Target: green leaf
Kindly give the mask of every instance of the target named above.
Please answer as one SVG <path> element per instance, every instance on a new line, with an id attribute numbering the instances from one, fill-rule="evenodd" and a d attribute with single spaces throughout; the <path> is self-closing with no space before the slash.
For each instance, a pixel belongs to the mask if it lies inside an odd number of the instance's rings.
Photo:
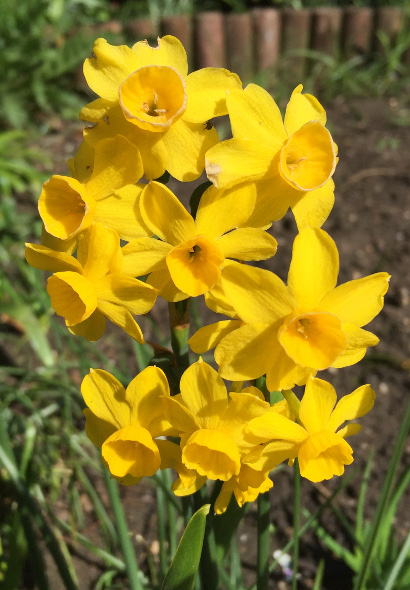
<path id="1" fill-rule="evenodd" d="M 202 547 L 205 533 L 206 517 L 210 509 L 210 504 L 206 504 L 199 509 L 192 517 L 187 526 L 179 544 L 175 555 L 162 586 L 162 590 L 192 590 L 194 586 L 201 555 Z"/>

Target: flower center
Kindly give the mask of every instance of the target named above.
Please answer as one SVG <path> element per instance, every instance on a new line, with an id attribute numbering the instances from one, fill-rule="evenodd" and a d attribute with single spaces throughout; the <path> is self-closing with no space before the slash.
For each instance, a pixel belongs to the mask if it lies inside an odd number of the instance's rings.
<path id="1" fill-rule="evenodd" d="M 181 75 L 173 68 L 165 66 L 147 66 L 134 71 L 124 80 L 119 89 L 119 102 L 126 119 L 142 129 L 157 132 L 164 132 L 181 117 L 186 108 L 187 99 L 185 82 Z"/>
<path id="2" fill-rule="evenodd" d="M 319 370 L 327 368 L 332 364 L 346 347 L 347 338 L 341 327 L 341 322 L 336 316 L 323 312 L 311 312 L 304 314 L 296 311 L 289 315 L 285 320 L 278 333 L 280 343 L 290 358 L 299 365 Z"/>

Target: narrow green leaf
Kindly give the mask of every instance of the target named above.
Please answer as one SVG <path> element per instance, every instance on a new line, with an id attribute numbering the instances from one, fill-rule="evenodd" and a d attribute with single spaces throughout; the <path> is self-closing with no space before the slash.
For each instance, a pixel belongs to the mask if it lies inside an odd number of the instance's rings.
<path id="1" fill-rule="evenodd" d="M 324 574 L 325 560 L 321 559 L 317 570 L 314 582 L 313 590 L 321 590 L 322 588 L 322 583 Z"/>
<path id="2" fill-rule="evenodd" d="M 210 504 L 206 504 L 199 509 L 192 517 L 187 526 L 179 544 L 175 555 L 162 586 L 162 590 L 192 590 L 194 586 L 201 555 L 202 547 L 205 533 L 206 517 L 209 512 Z"/>

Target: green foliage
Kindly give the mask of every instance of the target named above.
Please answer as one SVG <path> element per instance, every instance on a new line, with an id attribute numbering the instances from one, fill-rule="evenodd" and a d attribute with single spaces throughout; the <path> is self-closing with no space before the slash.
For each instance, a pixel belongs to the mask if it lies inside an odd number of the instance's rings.
<path id="1" fill-rule="evenodd" d="M 37 111 L 62 113 L 66 116 L 77 116 L 79 100 L 74 92 L 71 74 L 79 68 L 85 55 L 89 54 L 95 34 L 91 29 L 87 34 L 77 28 L 107 20 L 110 16 L 105 0 L 22 0 L 16 3 L 12 0 L 3 0 L 0 4 L 0 69 L 2 73 L 2 82 L 0 90 L 0 126 L 10 126 L 16 128 L 22 128 L 36 123 Z"/>
<path id="2" fill-rule="evenodd" d="M 162 586 L 162 590 L 192 590 L 194 586 L 200 560 L 205 531 L 206 517 L 209 511 L 211 505 L 207 504 L 203 506 L 193 515 L 186 528 L 179 544 L 175 555 Z"/>

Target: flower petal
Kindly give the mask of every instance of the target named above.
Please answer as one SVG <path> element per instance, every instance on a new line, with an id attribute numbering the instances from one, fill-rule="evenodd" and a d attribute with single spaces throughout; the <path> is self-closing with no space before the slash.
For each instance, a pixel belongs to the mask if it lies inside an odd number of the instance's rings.
<path id="1" fill-rule="evenodd" d="M 256 198 L 255 209 L 247 222 L 243 224 L 246 227 L 259 227 L 263 229 L 268 229 L 273 221 L 281 219 L 286 213 L 290 205 L 293 193 L 297 191 L 287 183 L 278 175 L 264 180 L 260 180 L 255 183 L 256 193 Z"/>
<path id="2" fill-rule="evenodd" d="M 175 36 L 167 35 L 161 38 L 157 37 L 158 47 L 151 47 L 147 40 L 140 41 L 133 45 L 132 50 L 137 58 L 138 68 L 154 64 L 161 66 L 166 66 L 174 68 L 184 77 L 187 75 L 188 69 L 187 59 L 185 50 L 181 42 Z"/>
<path id="3" fill-rule="evenodd" d="M 221 280 L 219 280 L 210 291 L 206 292 L 204 296 L 206 306 L 210 309 L 216 313 L 224 314 L 234 319 L 238 319 L 237 313 L 226 296 L 222 288 Z M 225 264 L 221 267 L 226 268 L 226 263 L 233 264 L 240 264 L 232 260 L 225 260 Z"/>
<path id="4" fill-rule="evenodd" d="M 273 412 L 268 412 L 251 420 L 245 429 L 245 436 L 248 441 L 257 444 L 277 439 L 277 440 L 290 441 L 298 445 L 307 438 L 308 434 L 304 428 L 280 414 Z"/>
<path id="5" fill-rule="evenodd" d="M 299 414 L 300 420 L 307 431 L 312 434 L 324 430 L 328 427 L 328 422 L 334 407 L 337 401 L 337 396 L 334 387 L 329 383 L 321 379 L 313 378 L 308 380 L 299 410 Z"/>
<path id="6" fill-rule="evenodd" d="M 157 291 L 149 285 L 137 279 L 128 276 L 124 274 L 109 274 L 95 284 L 95 288 L 97 295 L 99 306 L 102 301 L 112 303 L 125 308 L 131 313 L 137 315 L 144 314 L 151 310 L 156 300 L 157 295 Z"/>
<path id="7" fill-rule="evenodd" d="M 89 408 L 85 408 L 83 412 L 86 418 L 85 431 L 87 436 L 96 447 L 100 448 L 107 438 L 108 438 L 118 429 L 110 422 L 108 422 L 97 417 Z"/>
<path id="8" fill-rule="evenodd" d="M 194 123 L 204 123 L 211 118 L 228 114 L 226 102 L 227 92 L 242 86 L 240 79 L 236 74 L 222 68 L 210 68 L 203 68 L 192 73 L 186 79 L 186 86 L 188 98 L 187 109 L 183 116 L 183 120 Z"/>
<path id="9" fill-rule="evenodd" d="M 294 90 L 287 106 L 284 122 L 285 127 L 288 134 L 291 135 L 309 121 L 319 121 L 324 127 L 326 124 L 326 113 L 319 101 L 312 95 L 308 94 L 302 94 L 303 85 L 299 84 Z"/>
<path id="10" fill-rule="evenodd" d="M 143 176 L 143 163 L 139 151 L 136 146 L 125 137 L 117 135 L 113 138 L 102 140 L 95 146 L 94 166 L 92 175 L 86 186 L 88 193 L 96 200 L 103 199 L 117 190 L 127 185 L 136 183 Z"/>
<path id="11" fill-rule="evenodd" d="M 124 45 L 118 46 L 112 46 L 104 38 L 99 38 L 94 42 L 93 49 L 93 55 L 84 61 L 84 73 L 87 83 L 94 92 L 104 99 L 112 101 L 118 100 L 118 88 L 125 77 L 139 67 L 138 58 L 133 50 Z"/>
<path id="12" fill-rule="evenodd" d="M 358 327 L 353 324 L 346 324 L 346 323 L 341 326 L 347 337 L 347 342 L 345 350 L 341 354 L 334 362 L 331 366 L 336 368 L 340 368 L 354 364 L 360 361 L 364 356 L 368 347 L 377 345 L 379 341 L 379 338 L 370 332 Z"/>
<path id="13" fill-rule="evenodd" d="M 315 483 L 326 479 L 330 479 L 335 475 L 341 476 L 344 472 L 344 466 L 352 463 L 353 459 L 352 455 L 353 451 L 349 444 L 340 436 L 328 431 L 323 431 L 310 436 L 302 445 L 298 454 L 299 463 L 302 476 Z"/>
<path id="14" fill-rule="evenodd" d="M 121 328 L 135 340 L 141 344 L 144 344 L 144 338 L 141 329 L 128 310 L 124 307 L 105 301 L 98 301 L 98 309 L 112 322 Z"/>
<path id="15" fill-rule="evenodd" d="M 96 417 L 115 426 L 117 430 L 128 424 L 130 419 L 130 410 L 129 405 L 126 400 L 126 393 L 124 387 L 112 374 L 100 369 L 95 370 L 91 369 L 89 374 L 84 377 L 81 386 L 81 392 L 85 402 L 88 407 Z"/>
<path id="16" fill-rule="evenodd" d="M 96 309 L 87 319 L 75 325 L 69 327 L 69 331 L 75 335 L 84 337 L 87 341 L 94 342 L 100 339 L 103 335 L 105 330 L 106 324 L 106 319 L 104 315 L 97 309 Z"/>
<path id="17" fill-rule="evenodd" d="M 192 217 L 170 189 L 158 182 L 150 182 L 142 191 L 140 203 L 142 216 L 146 224 L 153 232 L 163 240 L 175 246 L 178 245 L 196 234 L 195 222 Z"/>
<path id="18" fill-rule="evenodd" d="M 265 260 L 275 255 L 277 250 L 277 240 L 263 230 L 256 228 L 240 228 L 234 230 L 218 239 L 216 243 L 221 250 L 225 257 L 234 258 L 241 260 Z"/>
<path id="19" fill-rule="evenodd" d="M 254 209 L 256 198 L 255 184 L 244 183 L 229 189 L 217 189 L 212 185 L 202 195 L 198 208 L 195 221 L 198 234 L 203 234 L 209 238 L 216 238 L 229 231 L 239 226 L 247 220 Z"/>
<path id="20" fill-rule="evenodd" d="M 291 389 L 296 385 L 302 385 L 306 383 L 310 375 L 315 375 L 316 371 L 311 368 L 301 366 L 295 363 L 286 353 L 280 344 L 278 340 L 274 341 L 270 346 L 271 360 L 271 364 L 267 372 L 267 387 L 269 391 L 279 391 L 287 389 Z"/>
<path id="21" fill-rule="evenodd" d="M 170 127 L 162 138 L 167 151 L 167 169 L 172 176 L 178 180 L 186 182 L 197 179 L 203 172 L 205 165 L 205 153 L 219 142 L 219 138 L 215 128 L 207 129 L 203 123 L 190 123 L 181 118 Z"/>
<path id="22" fill-rule="evenodd" d="M 209 479 L 227 481 L 234 475 L 238 475 L 240 470 L 240 456 L 238 448 L 231 438 L 223 433 L 210 429 L 200 429 L 193 433 L 183 448 L 182 453 L 182 460 L 188 469 L 193 469 L 203 476 L 207 476 Z"/>
<path id="23" fill-rule="evenodd" d="M 152 231 L 147 227 L 142 218 L 140 211 L 139 202 L 142 191 L 145 185 L 140 184 L 134 185 L 131 184 L 118 190 L 114 193 L 103 199 L 97 201 L 94 217 L 95 222 L 99 222 L 116 231 L 122 240 L 128 241 L 152 235 Z"/>
<path id="24" fill-rule="evenodd" d="M 234 138 L 247 139 L 257 142 L 275 152 L 279 151 L 284 143 L 287 139 L 287 135 L 284 128 L 280 111 L 272 96 L 266 90 L 255 84 L 249 84 L 243 91 L 239 90 L 235 90 L 229 93 L 227 100 L 228 109 Z"/>
<path id="25" fill-rule="evenodd" d="M 68 271 L 82 273 L 82 265 L 72 256 L 65 252 L 55 251 L 47 247 L 42 245 L 26 243 L 25 257 L 27 261 L 31 266 L 40 270 L 53 272 Z"/>
<path id="26" fill-rule="evenodd" d="M 344 438 L 355 435 L 356 434 L 361 430 L 361 425 L 356 423 L 349 423 L 343 428 L 338 430 L 336 434 Z"/>
<path id="27" fill-rule="evenodd" d="M 268 326 L 261 324 L 257 325 L 245 325 L 227 335 L 218 345 L 215 351 L 215 359 L 219 366 L 219 372 L 224 379 L 238 381 L 250 379 L 255 379 L 267 373 L 271 365 L 271 360 L 272 356 L 271 352 L 272 344 L 277 338 L 278 325 Z"/>
<path id="28" fill-rule="evenodd" d="M 65 318 L 68 326 L 77 324 L 87 319 L 93 313 L 97 306 L 97 296 L 93 285 L 87 278 L 76 272 L 67 271 L 53 274 L 47 281 L 47 291 L 50 295 L 51 303 L 57 314 Z"/>
<path id="29" fill-rule="evenodd" d="M 181 403 L 179 398 L 181 398 L 180 394 L 170 397 L 163 397 L 161 409 L 163 408 L 167 419 L 179 433 L 192 433 L 201 427 L 191 410 Z"/>
<path id="30" fill-rule="evenodd" d="M 304 228 L 295 239 L 293 247 L 292 259 L 288 276 L 288 286 L 300 309 L 308 311 L 314 309 L 320 304 L 320 308 L 323 309 L 321 302 L 325 295 L 333 290 L 336 284 L 339 268 L 339 257 L 337 248 L 334 242 L 326 232 L 318 228 Z"/>
<path id="31" fill-rule="evenodd" d="M 216 371 L 201 359 L 189 367 L 184 373 L 181 378 L 180 384 L 182 400 L 191 411 L 202 428 L 215 428 L 222 413 L 228 405 L 227 391 L 223 381 Z"/>
<path id="32" fill-rule="evenodd" d="M 237 329 L 241 326 L 241 322 L 238 320 L 228 320 L 224 321 L 220 321 L 210 325 L 202 327 L 188 340 L 188 344 L 195 353 L 201 354 L 213 348 L 228 334 Z"/>
<path id="33" fill-rule="evenodd" d="M 281 280 L 272 272 L 249 266 L 236 264 L 225 266 L 222 275 L 222 286 L 226 296 L 233 306 L 241 319 L 248 323 L 271 324 L 289 314 L 294 306 L 287 289 Z"/>
<path id="34" fill-rule="evenodd" d="M 92 123 L 96 123 L 104 117 L 110 109 L 118 103 L 118 91 L 115 100 L 109 101 L 103 98 L 99 98 L 93 101 L 82 108 L 80 112 L 80 119 Z"/>
<path id="35" fill-rule="evenodd" d="M 261 180 L 278 174 L 274 160 L 276 152 L 254 140 L 235 138 L 224 141 L 213 147 L 207 152 L 205 163 L 206 173 L 210 181 L 218 188 L 228 188 L 239 183 Z"/>
<path id="36" fill-rule="evenodd" d="M 296 221 L 299 232 L 306 227 L 321 227 L 328 217 L 333 207 L 335 198 L 334 193 L 334 181 L 330 178 L 323 186 L 312 191 L 304 192 L 293 189 L 288 185 L 292 192 L 290 205 Z"/>
<path id="37" fill-rule="evenodd" d="M 166 301 L 171 302 L 181 301 L 187 299 L 189 295 L 179 290 L 175 285 L 173 281 L 169 272 L 168 268 L 161 270 L 152 272 L 148 277 L 146 282 L 158 290 L 158 294 L 166 300 Z"/>
<path id="38" fill-rule="evenodd" d="M 91 282 L 100 279 L 111 270 L 114 270 L 118 263 L 118 257 L 121 261 L 120 240 L 118 235 L 115 231 L 96 223 L 91 228 L 88 233 L 82 235 L 79 243 L 77 255 L 78 260 L 83 264 L 83 273 Z"/>
<path id="39" fill-rule="evenodd" d="M 166 257 L 172 248 L 172 246 L 166 242 L 149 237 L 147 238 L 141 238 L 131 241 L 122 248 L 123 260 L 123 272 L 129 276 L 138 277 L 159 270 L 166 269 Z"/>
<path id="40" fill-rule="evenodd" d="M 156 425 L 158 417 L 163 417 L 162 397 L 170 395 L 168 382 L 164 373 L 160 368 L 153 366 L 145 369 L 140 373 L 131 381 L 126 390 L 126 399 L 129 404 L 131 411 L 130 423 L 137 426 L 141 426 L 147 429 L 154 438 L 163 435 L 165 432 L 153 432 L 150 425 Z"/>
<path id="41" fill-rule="evenodd" d="M 102 455 L 109 467 L 109 471 L 116 477 L 122 477 L 129 475 L 135 478 L 154 475 L 160 467 L 161 461 L 160 453 L 156 444 L 149 432 L 144 428 L 129 425 L 115 432 L 106 440 L 102 446 Z"/>
<path id="42" fill-rule="evenodd" d="M 338 316 L 343 323 L 349 323 L 354 324 L 360 328 L 370 322 L 383 308 L 384 300 L 384 296 L 387 291 L 390 277 L 386 272 L 381 272 L 359 279 L 353 280 L 339 286 L 324 297 L 320 304 L 321 309 L 326 310 Z"/>
<path id="43" fill-rule="evenodd" d="M 355 419 L 365 415 L 373 408 L 375 397 L 375 391 L 367 384 L 358 388 L 350 394 L 341 398 L 333 411 L 328 423 L 328 428 L 334 432 L 346 421 Z"/>

